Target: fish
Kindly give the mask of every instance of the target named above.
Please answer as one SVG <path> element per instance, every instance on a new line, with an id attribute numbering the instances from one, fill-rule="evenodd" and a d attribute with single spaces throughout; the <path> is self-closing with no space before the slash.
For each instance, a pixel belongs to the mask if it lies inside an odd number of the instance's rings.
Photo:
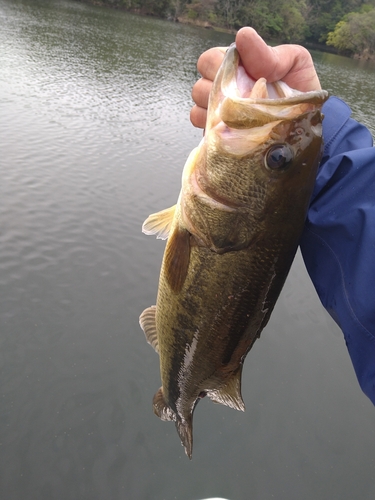
<path id="1" fill-rule="evenodd" d="M 322 151 L 322 106 L 329 94 L 323 90 L 303 93 L 290 88 L 283 81 L 269 83 L 263 78 L 255 81 L 246 73 L 234 43 L 227 50 L 213 83 L 209 99 L 205 132 L 202 141 L 189 155 L 182 173 L 182 186 L 176 205 L 149 216 L 142 226 L 143 233 L 167 240 L 161 267 L 156 304 L 144 310 L 138 319 L 148 342 L 160 356 L 161 386 L 153 398 L 153 411 L 162 421 L 173 421 L 187 456 L 191 459 L 193 444 L 193 414 L 199 400 L 207 396 L 213 401 L 241 411 L 246 409 L 241 393 L 241 376 L 245 358 L 267 324 L 290 269 L 304 225 Z"/>

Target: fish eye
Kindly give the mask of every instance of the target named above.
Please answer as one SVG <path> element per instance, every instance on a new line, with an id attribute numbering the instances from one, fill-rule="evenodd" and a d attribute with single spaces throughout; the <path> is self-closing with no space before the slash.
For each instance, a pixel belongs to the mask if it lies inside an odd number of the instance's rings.
<path id="1" fill-rule="evenodd" d="M 275 145 L 270 148 L 267 152 L 265 158 L 265 162 L 266 166 L 272 170 L 277 170 L 285 168 L 289 164 L 293 158 L 293 153 L 291 149 L 288 145 L 282 144 L 278 144 L 280 145 Z"/>

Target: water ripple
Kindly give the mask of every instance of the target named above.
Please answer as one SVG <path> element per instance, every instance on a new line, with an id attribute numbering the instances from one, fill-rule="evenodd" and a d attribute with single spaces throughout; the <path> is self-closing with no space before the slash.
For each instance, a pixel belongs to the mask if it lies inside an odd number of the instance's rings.
<path id="1" fill-rule="evenodd" d="M 230 497 L 248 498 L 249 479 L 254 489 L 271 498 L 282 483 L 286 497 L 317 498 L 316 488 L 328 470 L 326 492 L 339 499 L 361 498 L 360 484 L 373 485 L 373 413 L 362 411 L 362 400 L 342 343 L 330 334 L 329 320 L 322 318 L 321 309 L 300 261 L 297 278 L 286 289 L 286 305 L 281 297 L 266 336 L 247 367 L 249 412 L 242 416 L 243 429 L 237 415 L 213 408 L 217 433 L 212 432 L 211 407 L 197 414 L 197 455 L 188 468 L 176 450 L 177 436 L 152 416 L 151 401 L 157 386 L 158 358 L 145 341 L 137 320 L 141 309 L 154 303 L 163 245 L 141 234 L 141 224 L 148 214 L 176 203 L 182 168 L 190 150 L 199 143 L 202 133 L 190 125 L 191 87 L 197 78 L 196 59 L 209 46 L 229 44 L 234 37 L 67 0 L 0 0 L 0 288 L 0 402 L 0 497 L 5 499 L 34 498 L 50 499 L 199 498 L 211 495 L 210 485 L 220 486 Z M 374 124 L 371 112 L 373 76 L 360 67 L 361 79 L 344 69 L 338 88 L 365 122 Z M 319 61 L 324 86 L 335 88 L 337 71 L 330 73 L 331 59 Z M 287 297 L 298 302 L 289 314 Z M 300 418 L 290 418 L 292 406 L 298 410 Z M 345 455 L 342 442 L 351 451 Z M 320 466 L 324 472 L 311 475 Z"/>

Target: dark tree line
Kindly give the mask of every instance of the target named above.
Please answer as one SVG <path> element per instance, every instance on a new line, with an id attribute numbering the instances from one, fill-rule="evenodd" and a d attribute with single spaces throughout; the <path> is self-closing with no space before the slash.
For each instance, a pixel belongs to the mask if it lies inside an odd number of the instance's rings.
<path id="1" fill-rule="evenodd" d="M 102 4 L 107 4 L 120 7 L 143 14 L 167 18 L 174 20 L 182 20 L 231 29 L 238 29 L 243 26 L 251 26 L 258 30 L 263 37 L 276 39 L 282 42 L 306 42 L 332 45 L 340 51 L 349 55 L 367 55 L 371 58 L 375 53 L 375 0 L 100 0 Z"/>

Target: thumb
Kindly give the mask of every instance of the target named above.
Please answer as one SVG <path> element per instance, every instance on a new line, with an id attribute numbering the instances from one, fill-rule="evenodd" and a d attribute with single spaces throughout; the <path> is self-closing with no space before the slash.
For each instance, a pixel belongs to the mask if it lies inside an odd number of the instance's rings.
<path id="1" fill-rule="evenodd" d="M 236 36 L 236 45 L 245 69 L 250 76 L 257 80 L 262 77 L 266 78 L 270 82 L 282 80 L 291 87 L 304 92 L 322 89 L 316 72 L 312 58 L 308 50 L 301 46 L 297 45 L 282 45 L 274 47 L 268 46 L 253 28 L 246 27 L 239 30 Z"/>

